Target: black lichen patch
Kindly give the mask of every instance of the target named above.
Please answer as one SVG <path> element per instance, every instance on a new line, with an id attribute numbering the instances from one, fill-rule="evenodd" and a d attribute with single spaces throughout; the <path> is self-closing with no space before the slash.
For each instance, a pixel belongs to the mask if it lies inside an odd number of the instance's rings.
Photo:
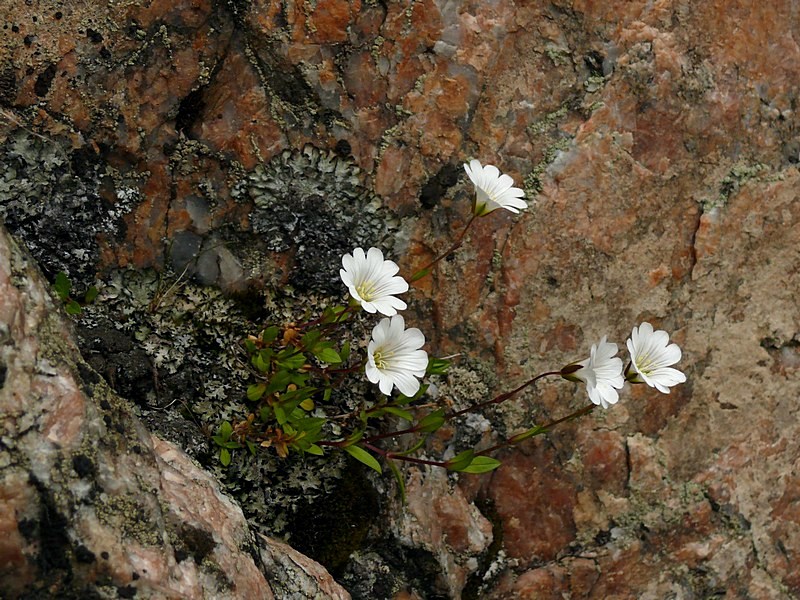
<path id="1" fill-rule="evenodd" d="M 56 73 L 57 67 L 55 63 L 48 66 L 44 71 L 39 74 L 34 85 L 34 91 L 38 97 L 45 97 L 49 91 Z"/>
<path id="2" fill-rule="evenodd" d="M 194 527 L 188 524 L 183 523 L 178 532 L 178 546 L 175 551 L 176 561 L 181 562 L 190 556 L 192 556 L 196 564 L 200 565 L 207 556 L 212 553 L 216 545 L 212 535 L 208 532 Z"/>
<path id="3" fill-rule="evenodd" d="M 429 209 L 435 207 L 440 201 L 449 188 L 453 186 L 458 180 L 461 170 L 456 166 L 448 164 L 442 167 L 423 187 L 420 193 L 419 199 L 423 207 Z"/>
<path id="4" fill-rule="evenodd" d="M 13 104 L 16 97 L 17 89 L 16 70 L 12 67 L 7 67 L 0 71 L 0 106 L 11 107 Z"/>
<path id="5" fill-rule="evenodd" d="M 38 544 L 38 552 L 34 558 L 41 574 L 63 581 L 69 581 L 72 577 L 72 573 L 69 555 L 70 542 L 68 531 L 68 520 L 59 510 L 51 492 L 44 483 L 31 476 L 31 481 L 39 495 L 39 516 L 38 521 L 27 521 L 24 526 L 20 521 L 20 533 L 30 541 L 36 540 Z"/>
<path id="6" fill-rule="evenodd" d="M 392 228 L 390 216 L 378 199 L 363 183 L 359 167 L 332 152 L 320 150 L 308 144 L 301 152 L 286 151 L 265 165 L 259 165 L 249 176 L 245 185 L 247 195 L 254 205 L 250 217 L 252 230 L 264 239 L 268 250 L 279 252 L 294 251 L 290 283 L 300 290 L 340 294 L 342 289 L 338 274 L 342 256 L 355 248 L 379 245 L 388 235 Z M 243 198 L 245 190 L 239 190 L 238 196 Z"/>
<path id="7" fill-rule="evenodd" d="M 68 154 L 58 142 L 41 137 L 21 129 L 11 133 L 0 149 L 0 215 L 10 232 L 25 245 L 51 280 L 60 272 L 66 273 L 79 293 L 94 281 L 95 266 L 99 257 L 98 235 L 113 235 L 121 228 L 121 216 L 131 208 L 135 194 L 117 194 L 117 202 L 113 204 L 101 197 L 101 184 L 109 177 L 106 167 L 90 152 L 74 151 Z"/>
<path id="8" fill-rule="evenodd" d="M 78 476 L 82 478 L 85 478 L 93 475 L 95 471 L 94 465 L 90 458 L 83 454 L 78 454 L 74 456 L 73 455 L 72 464 L 73 469 Z"/>
<path id="9" fill-rule="evenodd" d="M 185 132 L 192 127 L 205 108 L 204 93 L 204 88 L 201 87 L 191 92 L 181 100 L 175 120 L 175 129 L 179 132 Z"/>
<path id="10" fill-rule="evenodd" d="M 360 548 L 373 521 L 379 513 L 378 499 L 375 490 L 367 478 L 361 465 L 352 462 L 334 491 L 319 501 L 306 504 L 295 513 L 289 527 L 292 534 L 290 541 L 293 547 L 322 564 L 336 577 L 347 562 L 353 552 Z"/>
<path id="11" fill-rule="evenodd" d="M 5 383 L 7 372 L 7 368 L 5 364 L 1 361 L 0 362 L 0 389 L 2 389 Z"/>

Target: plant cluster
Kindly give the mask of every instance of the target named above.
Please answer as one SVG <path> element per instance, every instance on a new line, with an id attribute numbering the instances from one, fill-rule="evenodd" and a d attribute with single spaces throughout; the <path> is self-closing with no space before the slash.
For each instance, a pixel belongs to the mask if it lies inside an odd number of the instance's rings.
<path id="1" fill-rule="evenodd" d="M 458 472 L 479 473 L 495 470 L 501 463 L 491 455 L 499 449 L 544 433 L 563 422 L 585 415 L 598 406 L 606 409 L 617 402 L 625 382 L 646 384 L 664 393 L 687 378 L 672 366 L 682 358 L 679 346 L 669 342 L 669 335 L 646 322 L 634 327 L 626 344 L 631 356 L 626 366 L 617 355 L 619 347 L 603 338 L 591 347 L 588 358 L 539 374 L 507 392 L 460 410 L 447 410 L 426 398 L 426 377 L 446 374 L 449 360 L 427 356 L 424 334 L 417 327 L 408 327 L 400 312 L 408 307 L 397 295 L 407 292 L 412 284 L 431 273 L 437 263 L 457 249 L 474 221 L 501 208 L 517 213 L 527 207 L 522 189 L 515 187 L 513 179 L 492 166 L 473 160 L 463 166 L 475 189 L 472 216 L 450 248 L 407 279 L 398 274 L 400 269 L 377 248 L 356 248 L 341 258 L 340 279 L 349 292 L 350 304 L 327 307 L 319 316 L 300 322 L 268 325 L 241 343 L 254 379 L 246 393 L 251 411 L 240 419 L 222 422 L 213 438 L 222 465 L 230 464 L 232 451 L 245 450 L 253 454 L 270 447 L 282 458 L 292 453 L 324 455 L 326 451 L 341 450 L 380 473 L 384 463 L 394 472 L 402 489 L 397 460 L 435 466 Z M 451 420 L 509 400 L 547 376 L 585 384 L 590 404 L 564 417 L 529 429 L 487 448 L 471 447 L 442 462 L 417 456 L 429 436 Z M 377 399 L 365 399 L 356 407 L 344 407 L 332 401 L 332 395 L 355 377 L 364 376 L 380 390 Z M 374 326 L 364 352 L 346 328 L 359 310 L 383 316 Z M 413 440 L 400 450 L 390 444 L 401 435 Z M 387 423 L 399 420 L 408 426 L 386 432 Z"/>

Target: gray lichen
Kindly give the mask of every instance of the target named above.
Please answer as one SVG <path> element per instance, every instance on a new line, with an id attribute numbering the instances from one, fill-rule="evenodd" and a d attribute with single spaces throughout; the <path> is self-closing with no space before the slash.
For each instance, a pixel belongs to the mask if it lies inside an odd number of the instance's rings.
<path id="1" fill-rule="evenodd" d="M 49 277 L 63 271 L 76 281 L 88 286 L 94 279 L 94 270 L 99 258 L 98 235 L 115 236 L 122 227 L 121 217 L 139 200 L 138 194 L 114 191 L 112 200 L 104 198 L 100 187 L 115 188 L 110 171 L 91 151 L 81 149 L 67 153 L 60 144 L 19 128 L 10 134 L 0 149 L 0 214 L 9 230 L 22 241 Z"/>
<path id="2" fill-rule="evenodd" d="M 339 294 L 341 290 L 338 271 L 342 255 L 359 246 L 367 247 L 380 244 L 393 229 L 390 217 L 378 198 L 364 184 L 359 168 L 349 160 L 306 144 L 302 151 L 286 151 L 250 173 L 235 195 L 242 201 L 250 199 L 253 203 L 250 220 L 253 231 L 264 238 L 268 250 L 278 252 L 295 251 L 289 282 L 298 289 Z"/>

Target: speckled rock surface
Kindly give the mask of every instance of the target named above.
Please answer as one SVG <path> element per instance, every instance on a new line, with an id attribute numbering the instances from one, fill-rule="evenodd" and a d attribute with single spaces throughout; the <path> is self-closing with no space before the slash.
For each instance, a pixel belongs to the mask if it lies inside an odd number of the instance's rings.
<path id="1" fill-rule="evenodd" d="M 348 597 L 319 564 L 294 552 L 295 567 L 263 563 L 260 552 L 276 552 L 270 539 L 254 537 L 239 507 L 220 491 L 219 483 L 195 464 L 181 449 L 147 432 L 130 409 L 80 357 L 65 316 L 53 302 L 30 256 L 21 252 L 4 229 L 0 228 L 0 438 L 0 532 L 0 594 L 9 598 L 274 598 L 268 579 L 279 581 L 282 589 L 289 582 L 302 597 Z"/>
<path id="2" fill-rule="evenodd" d="M 800 223 L 797 82 L 800 78 L 800 9 L 796 2 L 646 0 L 612 3 L 558 0 L 549 3 L 427 0 L 384 2 L 361 0 L 186 2 L 149 2 L 55 7 L 43 2 L 5 10 L 0 53 L 0 131 L 6 151 L 23 126 L 91 159 L 91 174 L 71 172 L 67 188 L 107 202 L 116 218 L 96 234 L 97 267 L 190 267 L 196 281 L 232 289 L 307 284 L 296 259 L 309 250 L 253 234 L 282 224 L 261 222 L 255 197 L 237 194 L 264 166 L 311 145 L 327 156 L 337 155 L 379 213 L 387 215 L 387 229 L 368 231 L 409 272 L 449 244 L 468 218 L 470 190 L 459 164 L 472 156 L 495 164 L 523 184 L 533 207 L 520 218 L 495 213 L 475 224 L 462 251 L 419 285 L 410 313 L 440 355 L 464 351 L 489 392 L 505 390 L 528 376 L 580 359 L 603 334 L 622 345 L 632 326 L 645 319 L 675 334 L 689 381 L 666 396 L 638 388 L 626 391 L 621 404 L 502 454 L 504 469 L 492 475 L 459 479 L 464 502 L 473 502 L 493 524 L 493 543 L 478 554 L 460 593 L 467 598 L 791 597 L 800 594 L 796 564 L 800 556 L 797 401 L 800 396 Z M 547 381 L 516 403 L 485 414 L 503 432 L 561 416 L 585 403 L 582 389 Z M 388 569 L 387 580 L 411 581 L 377 544 L 343 572 L 350 582 L 372 564 Z M 0 206 L 22 188 L 6 173 L 0 180 Z M 313 211 L 318 194 L 303 183 L 302 210 Z M 448 589 L 459 590 L 465 572 L 459 572 Z M 406 594 L 431 594 L 417 583 Z M 344 218 L 332 238 L 349 231 Z"/>

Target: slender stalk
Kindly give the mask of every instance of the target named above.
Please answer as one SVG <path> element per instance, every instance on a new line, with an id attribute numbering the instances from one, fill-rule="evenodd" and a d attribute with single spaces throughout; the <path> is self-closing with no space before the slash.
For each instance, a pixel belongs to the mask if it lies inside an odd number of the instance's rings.
<path id="1" fill-rule="evenodd" d="M 507 400 L 528 387 L 534 384 L 539 380 L 548 376 L 561 375 L 561 371 L 553 371 L 540 374 L 512 390 L 499 395 L 492 399 L 446 415 L 444 419 L 449 420 L 466 413 L 476 411 L 484 407 L 494 404 L 499 404 Z"/>
<path id="2" fill-rule="evenodd" d="M 446 462 L 430 460 L 395 454 L 392 452 L 384 450 L 371 444 L 365 442 L 364 446 L 388 460 L 394 459 L 395 460 L 400 460 L 417 464 L 421 464 L 442 467 L 446 467 Z"/>
<path id="3" fill-rule="evenodd" d="M 562 418 L 553 421 L 541 427 L 537 434 L 547 433 L 554 427 L 562 423 L 573 420 L 591 412 L 597 405 L 590 404 Z M 521 440 L 516 440 L 521 434 L 507 438 L 507 439 L 489 448 L 476 452 L 476 456 L 489 454 L 497 450 L 514 444 Z"/>
<path id="4" fill-rule="evenodd" d="M 449 255 L 460 247 L 468 230 L 476 218 L 476 214 L 473 214 L 455 241 L 447 250 L 425 266 L 415 272 L 408 282 L 412 283 L 424 277 L 430 273 L 433 266 Z"/>

